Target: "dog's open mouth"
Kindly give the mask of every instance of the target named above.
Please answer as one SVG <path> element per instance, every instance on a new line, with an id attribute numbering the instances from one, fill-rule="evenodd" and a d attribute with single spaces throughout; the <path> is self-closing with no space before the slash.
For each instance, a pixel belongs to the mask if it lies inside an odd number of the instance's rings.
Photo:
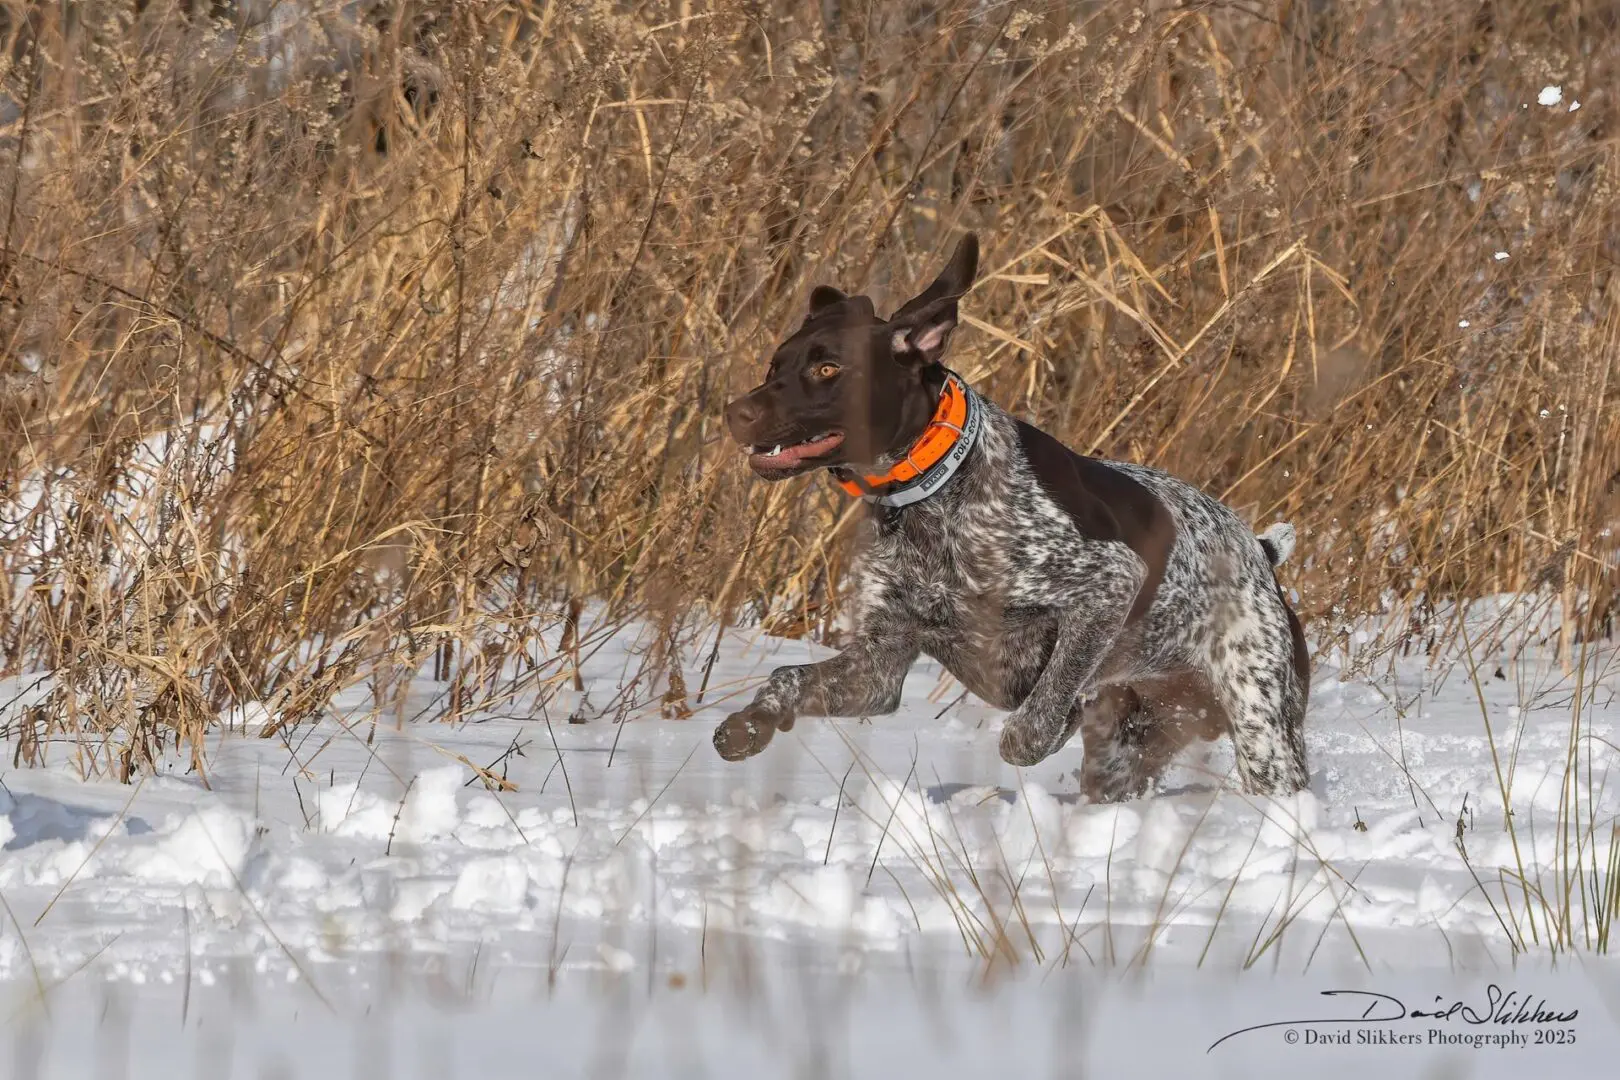
<path id="1" fill-rule="evenodd" d="M 830 431 L 792 445 L 754 445 L 749 448 L 749 465 L 756 470 L 771 472 L 794 469 L 809 463 L 837 448 L 844 441 L 844 433 L 837 431 Z"/>

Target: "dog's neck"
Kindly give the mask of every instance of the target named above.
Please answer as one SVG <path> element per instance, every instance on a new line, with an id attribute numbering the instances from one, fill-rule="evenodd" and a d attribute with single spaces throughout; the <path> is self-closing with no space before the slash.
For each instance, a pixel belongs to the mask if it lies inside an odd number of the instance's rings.
<path id="1" fill-rule="evenodd" d="M 830 472 L 845 491 L 872 504 L 885 507 L 902 507 L 920 502 L 944 488 L 966 460 L 984 428 L 986 405 L 955 373 L 945 372 L 945 380 L 932 421 L 887 470 L 881 473 L 861 475 L 849 468 L 835 468 Z"/>

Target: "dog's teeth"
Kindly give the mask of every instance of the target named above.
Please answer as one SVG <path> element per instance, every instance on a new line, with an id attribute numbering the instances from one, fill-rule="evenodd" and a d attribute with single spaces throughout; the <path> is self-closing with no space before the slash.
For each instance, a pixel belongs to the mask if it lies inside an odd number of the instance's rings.
<path id="1" fill-rule="evenodd" d="M 774 447 L 770 453 L 770 456 L 778 456 L 782 451 L 782 446 L 779 444 Z"/>

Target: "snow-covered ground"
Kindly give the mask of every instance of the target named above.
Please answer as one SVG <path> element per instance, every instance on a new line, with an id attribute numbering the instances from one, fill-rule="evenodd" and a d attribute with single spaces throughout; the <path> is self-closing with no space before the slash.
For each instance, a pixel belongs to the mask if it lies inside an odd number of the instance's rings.
<path id="1" fill-rule="evenodd" d="M 1254 1075 L 1394 1069 L 1397 1075 L 1605 1075 L 1620 1047 L 1620 969 L 1600 954 L 1620 880 L 1617 654 L 1598 648 L 1571 675 L 1540 649 L 1476 655 L 1477 666 L 1382 659 L 1347 677 L 1344 655 L 1319 658 L 1308 725 L 1312 790 L 1288 801 L 1259 800 L 1231 790 L 1229 745 L 1183 760 L 1158 797 L 1112 807 L 1077 798 L 1078 744 L 1020 775 L 996 757 L 997 712 L 966 698 L 927 663 L 913 671 L 900 713 L 866 722 L 806 719 L 747 764 L 726 765 L 711 750 L 710 730 L 774 664 L 826 656 L 816 645 L 731 633 L 692 718 L 659 720 L 656 702 L 624 722 L 568 723 L 576 703 L 522 701 L 464 724 L 375 724 L 363 689 L 340 698 L 338 715 L 272 739 L 222 732 L 209 753 L 207 786 L 182 763 L 131 787 L 79 779 L 65 744 L 45 769 L 0 771 L 1 1058 L 16 1076 L 703 1076 L 978 1075 L 1012 1066 L 1035 1075 Z M 1378 992 L 1414 1011 L 1457 997 L 1486 1012 L 1492 982 L 1573 1020 L 1470 1024 L 1458 1019 L 1284 1024 L 1360 1016 L 1374 999 L 1321 996 L 1334 988 Z M 591 655 L 583 670 L 594 702 L 611 700 L 638 663 L 629 630 Z M 1422 1046 L 1353 1043 L 1363 1030 L 1422 1035 Z M 19 709 L 38 686 L 0 682 L 0 707 Z M 509 790 L 492 791 L 464 762 L 506 777 Z M 417 681 L 411 704 L 426 707 L 442 685 Z M 1503 1047 L 1474 1038 L 1512 1031 L 1528 1041 Z"/>

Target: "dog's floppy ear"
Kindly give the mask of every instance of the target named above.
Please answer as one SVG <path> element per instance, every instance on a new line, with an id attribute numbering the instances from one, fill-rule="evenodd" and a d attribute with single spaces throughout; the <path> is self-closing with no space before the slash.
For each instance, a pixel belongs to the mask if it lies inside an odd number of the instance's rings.
<path id="1" fill-rule="evenodd" d="M 889 321 L 892 351 L 896 359 L 909 364 L 927 365 L 938 362 L 958 321 L 958 300 L 972 284 L 976 274 L 978 261 L 978 243 L 975 235 L 969 232 L 959 243 L 947 266 L 930 286 L 896 311 Z"/>

